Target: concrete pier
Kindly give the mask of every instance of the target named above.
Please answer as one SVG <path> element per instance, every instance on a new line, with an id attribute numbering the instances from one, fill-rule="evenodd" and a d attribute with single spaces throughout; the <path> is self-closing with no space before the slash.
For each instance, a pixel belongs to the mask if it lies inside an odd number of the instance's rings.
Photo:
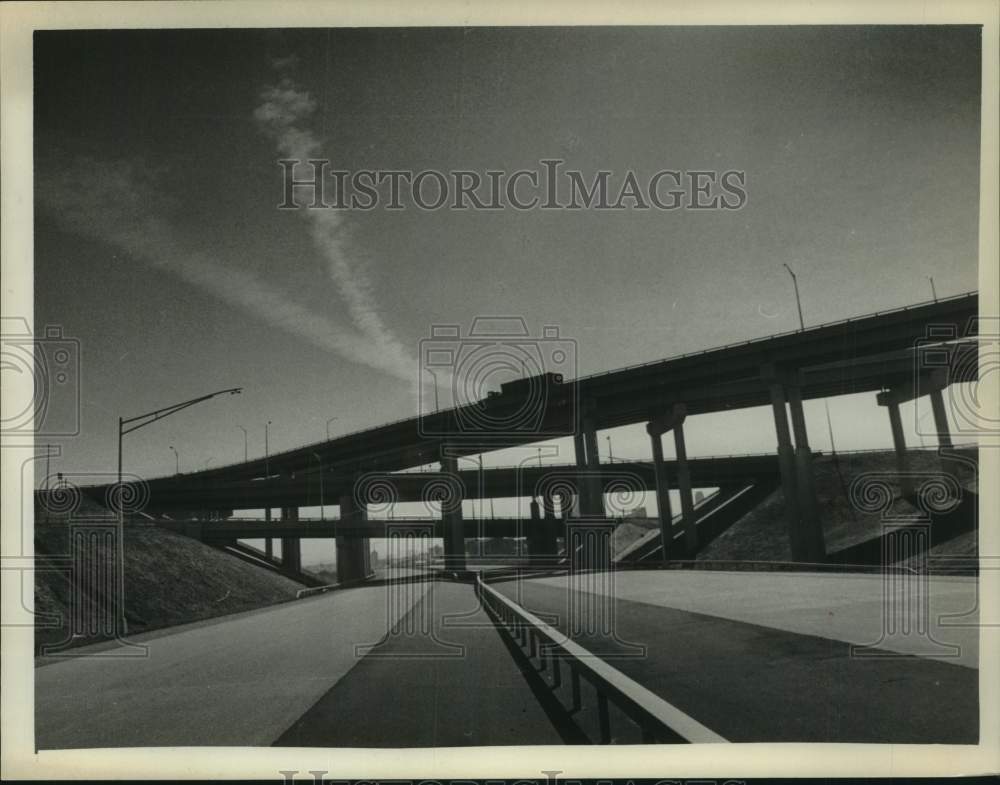
<path id="1" fill-rule="evenodd" d="M 655 422 L 649 422 L 647 426 L 647 432 L 650 436 L 656 486 L 656 493 L 660 531 L 662 557 L 664 561 L 668 560 L 672 553 L 672 513 L 669 492 L 669 486 L 663 454 L 662 441 L 662 433 Z"/>
<path id="2" fill-rule="evenodd" d="M 336 536 L 337 572 L 338 582 L 342 583 L 363 580 L 371 574 L 370 541 L 367 537 L 356 537 Z M 366 510 L 357 504 L 353 494 L 345 494 L 339 499 L 341 521 L 347 523 L 366 520 Z"/>
<path id="3" fill-rule="evenodd" d="M 289 572 L 296 573 L 301 572 L 301 539 L 296 537 L 281 537 L 282 556 L 281 561 L 284 569 Z M 298 507 L 283 507 L 281 511 L 281 520 L 291 522 L 299 521 Z"/>
<path id="4" fill-rule="evenodd" d="M 796 486 L 799 497 L 800 524 L 802 531 L 803 547 L 807 561 L 818 562 L 824 561 L 826 555 L 821 514 L 817 496 L 811 450 L 809 446 L 800 387 L 796 385 L 787 385 L 786 392 L 795 440 Z"/>
<path id="5" fill-rule="evenodd" d="M 698 537 L 692 490 L 690 470 L 688 464 L 683 426 L 686 415 L 686 409 L 680 404 L 674 407 L 672 419 L 678 478 L 678 488 L 681 500 L 684 545 L 687 557 L 692 558 L 698 553 Z"/>
<path id="6" fill-rule="evenodd" d="M 786 525 L 793 559 L 805 561 L 807 557 L 799 525 L 800 519 L 799 500 L 795 454 L 790 431 L 786 406 L 786 395 L 784 387 L 779 381 L 773 379 L 769 386 L 777 440 L 777 449 L 785 506 Z"/>
<path id="7" fill-rule="evenodd" d="M 457 498 L 449 498 L 443 501 L 441 505 L 444 528 L 444 541 L 445 563 L 447 568 L 455 570 L 464 570 L 466 565 L 465 554 L 465 538 L 462 505 L 463 496 L 461 482 L 458 475 L 457 458 L 450 456 L 441 457 L 442 472 L 453 479 Z"/>

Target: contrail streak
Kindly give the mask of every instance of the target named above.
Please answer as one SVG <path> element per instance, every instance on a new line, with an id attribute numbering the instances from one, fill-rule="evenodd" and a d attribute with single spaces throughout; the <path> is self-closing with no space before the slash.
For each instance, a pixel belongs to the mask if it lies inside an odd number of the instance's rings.
<path id="1" fill-rule="evenodd" d="M 155 205 L 163 201 L 137 172 L 138 168 L 130 164 L 79 158 L 71 165 L 41 166 L 36 174 L 36 189 L 39 205 L 54 216 L 66 228 L 116 246 L 153 267 L 164 270 L 271 325 L 345 358 L 412 383 L 417 375 L 416 362 L 402 362 L 400 357 L 386 352 L 367 335 L 355 333 L 311 310 L 257 275 L 221 264 L 194 250 L 186 250 L 178 232 L 155 213 Z"/>
<path id="2" fill-rule="evenodd" d="M 366 336 L 371 339 L 387 364 L 396 364 L 412 381 L 417 362 L 386 325 L 378 309 L 370 281 L 349 254 L 343 234 L 342 217 L 337 211 L 326 209 L 305 209 L 300 212 L 310 223 L 313 242 L 327 261 L 329 275 L 346 303 L 353 324 Z M 300 90 L 290 78 L 284 78 L 276 85 L 268 87 L 261 93 L 261 103 L 253 113 L 261 130 L 275 141 L 278 150 L 283 157 L 302 161 L 319 156 L 321 144 L 310 129 L 300 127 L 315 110 L 315 103 L 308 93 Z"/>

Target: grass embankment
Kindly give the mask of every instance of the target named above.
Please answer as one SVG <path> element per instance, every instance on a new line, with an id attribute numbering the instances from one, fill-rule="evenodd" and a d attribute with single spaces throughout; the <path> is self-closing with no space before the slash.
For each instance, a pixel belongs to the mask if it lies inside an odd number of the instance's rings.
<path id="1" fill-rule="evenodd" d="M 125 614 L 130 634 L 249 610 L 293 599 L 302 585 L 290 579 L 255 566 L 215 548 L 147 523 L 131 523 L 126 526 L 125 547 Z M 35 601 L 36 615 L 51 615 L 60 621 L 52 628 L 36 627 L 36 647 L 70 639 L 73 632 L 70 622 L 74 604 L 84 603 L 85 618 L 92 618 L 97 606 L 107 604 L 105 581 L 92 580 L 113 563 L 109 545 L 102 543 L 90 546 L 87 562 L 90 578 L 69 572 L 70 532 L 87 523 L 82 518 L 43 524 L 41 515 L 36 518 L 35 537 L 36 560 Z M 101 640 L 100 633 L 85 632 L 73 640 L 74 645 Z M 104 523 L 109 522 L 105 510 Z"/>
<path id="2" fill-rule="evenodd" d="M 896 497 L 890 513 L 893 517 L 916 516 L 919 512 L 909 501 L 899 498 L 901 488 L 891 479 L 896 471 L 895 457 L 892 451 L 815 456 L 814 473 L 827 553 L 831 554 L 882 534 L 883 515 L 860 510 L 850 497 L 851 482 L 864 473 L 873 473 L 888 482 Z M 784 515 L 784 493 L 779 489 L 739 520 L 698 555 L 698 559 L 786 561 L 792 560 Z M 917 474 L 941 473 L 943 460 L 933 451 L 912 451 L 910 461 L 910 471 Z M 933 552 L 939 554 L 954 552 L 969 555 L 975 553 L 975 532 L 970 532 L 934 547 Z M 948 465 L 955 468 L 961 487 L 973 492 L 977 490 L 976 472 L 969 464 L 959 461 L 948 461 Z M 970 459 L 975 458 L 975 450 L 962 451 Z"/>

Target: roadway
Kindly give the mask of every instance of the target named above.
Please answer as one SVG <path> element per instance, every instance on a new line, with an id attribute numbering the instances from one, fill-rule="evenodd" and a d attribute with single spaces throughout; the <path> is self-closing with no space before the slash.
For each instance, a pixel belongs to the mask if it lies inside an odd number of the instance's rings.
<path id="1" fill-rule="evenodd" d="M 481 607 L 470 584 L 435 582 L 409 620 L 414 622 L 371 652 L 325 694 L 275 742 L 276 746 L 311 747 L 396 747 L 553 744 L 564 743 L 557 729 L 558 717 L 550 717 L 545 699 L 540 700 L 531 667 L 512 657 L 501 636 Z"/>
<path id="2" fill-rule="evenodd" d="M 490 624 L 468 584 L 418 581 L 341 590 L 269 608 L 140 635 L 134 640 L 148 645 L 147 657 L 117 657 L 109 645 L 82 647 L 69 657 L 38 658 L 36 672 L 36 742 L 39 749 L 150 746 L 439 746 L 570 743 L 594 734 L 587 711 L 568 715 L 559 707 L 565 696 L 545 685 L 546 675 Z M 928 583 L 932 638 L 898 635 L 881 642 L 883 585 L 881 575 L 686 571 L 627 571 L 615 573 L 612 589 L 601 572 L 574 577 L 550 576 L 494 583 L 495 587 L 569 634 L 568 602 L 595 608 L 609 595 L 616 638 L 594 633 L 573 635 L 576 641 L 711 730 L 734 742 L 975 743 L 978 732 L 978 644 L 974 613 L 961 619 L 966 627 L 941 624 L 940 614 L 960 615 L 977 607 L 975 578 L 931 577 Z M 851 644 L 875 644 L 874 656 L 852 656 Z"/>
<path id="3" fill-rule="evenodd" d="M 333 592 L 254 611 L 136 636 L 134 640 L 148 645 L 148 657 L 115 657 L 116 647 L 101 644 L 75 649 L 73 657 L 39 658 L 35 672 L 36 744 L 39 749 L 152 746 L 262 746 L 293 741 L 298 746 L 384 746 L 560 743 L 560 739 L 524 677 L 481 610 L 469 585 L 404 582 L 390 595 L 387 586 L 370 586 Z M 434 608 L 464 619 L 464 627 L 425 634 L 419 623 Z M 402 635 L 387 636 L 388 619 L 401 620 Z M 355 644 L 382 644 L 358 649 Z"/>
<path id="4" fill-rule="evenodd" d="M 882 577 L 875 574 L 633 571 L 617 573 L 609 585 L 606 573 L 575 577 L 572 589 L 567 576 L 538 578 L 494 583 L 494 587 L 570 635 L 569 605 L 606 609 L 614 624 L 615 635 L 582 632 L 571 637 L 668 702 L 732 742 L 976 743 L 978 732 L 978 644 L 975 615 L 965 616 L 963 628 L 938 623 L 939 614 L 964 614 L 977 606 L 975 578 L 930 578 L 929 583 L 932 643 L 922 636 L 898 634 L 882 641 Z M 852 644 L 876 644 L 870 656 L 852 656 Z"/>

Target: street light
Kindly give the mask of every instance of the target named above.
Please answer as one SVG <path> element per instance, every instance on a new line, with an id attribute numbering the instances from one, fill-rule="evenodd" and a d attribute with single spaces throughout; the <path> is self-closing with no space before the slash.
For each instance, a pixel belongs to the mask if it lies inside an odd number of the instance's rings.
<path id="1" fill-rule="evenodd" d="M 477 456 L 478 463 L 479 479 L 479 491 L 480 495 L 479 514 L 480 522 L 484 517 L 484 496 L 485 492 L 484 481 L 484 475 L 482 453 Z"/>
<path id="2" fill-rule="evenodd" d="M 311 454 L 316 458 L 319 465 L 319 481 L 320 497 L 321 517 L 321 521 L 325 518 L 324 507 L 323 473 L 322 459 L 315 451 Z"/>
<path id="3" fill-rule="evenodd" d="M 52 452 L 51 450 L 52 444 L 46 444 L 46 451 L 45 455 L 46 461 L 46 470 L 44 484 L 45 496 L 47 500 L 51 489 L 50 476 L 50 460 Z M 49 507 L 52 505 L 46 504 L 45 519 L 46 523 L 50 522 L 50 512 Z"/>
<path id="4" fill-rule="evenodd" d="M 270 478 L 269 465 L 269 426 L 273 422 L 268 420 L 265 426 L 265 479 Z"/>
<path id="5" fill-rule="evenodd" d="M 804 331 L 804 324 L 798 287 L 797 282 L 797 278 L 795 274 L 787 264 L 783 264 L 783 265 L 792 277 L 795 293 L 800 323 L 800 328 Z"/>
<path id="6" fill-rule="evenodd" d="M 248 462 L 248 433 L 247 429 L 242 426 L 238 425 L 236 427 L 243 431 L 244 439 L 244 462 Z"/>
<path id="7" fill-rule="evenodd" d="M 340 418 L 335 416 L 330 418 L 326 422 L 326 432 L 328 442 L 331 438 L 330 429 L 330 424 L 334 421 Z"/>
<path id="8" fill-rule="evenodd" d="M 606 438 L 608 445 L 609 463 L 613 463 L 614 458 L 613 457 L 611 436 L 607 434 Z"/>
<path id="9" fill-rule="evenodd" d="M 118 422 L 117 499 L 118 505 L 116 558 L 118 565 L 118 596 L 122 602 L 118 610 L 119 617 L 116 621 L 117 630 L 121 635 L 125 635 L 124 600 L 124 491 L 122 483 L 123 465 L 123 436 L 184 409 L 204 401 L 226 394 L 234 395 L 242 393 L 242 388 L 229 388 L 130 418 L 119 417 Z"/>
<path id="10" fill-rule="evenodd" d="M 174 452 L 175 456 L 175 468 L 176 474 L 180 474 L 179 467 L 179 456 L 178 452 L 172 444 L 169 449 Z"/>
<path id="11" fill-rule="evenodd" d="M 932 291 L 932 295 L 934 302 L 937 302 L 938 300 L 934 283 L 934 280 L 932 276 L 927 276 L 930 283 L 930 286 Z"/>

